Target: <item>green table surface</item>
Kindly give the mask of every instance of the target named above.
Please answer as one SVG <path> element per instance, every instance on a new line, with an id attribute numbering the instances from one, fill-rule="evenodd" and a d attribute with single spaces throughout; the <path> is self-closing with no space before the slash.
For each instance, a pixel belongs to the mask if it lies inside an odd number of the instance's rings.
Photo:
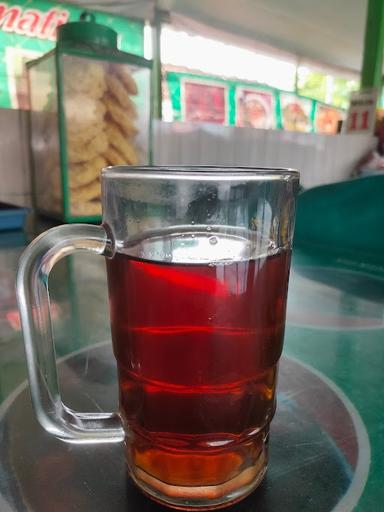
<path id="1" fill-rule="evenodd" d="M 304 460 L 292 458 L 291 487 L 287 475 L 279 475 L 281 488 L 286 481 L 286 496 L 302 493 L 304 497 L 300 510 L 380 511 L 384 509 L 384 319 L 384 268 L 376 262 L 357 261 L 348 253 L 324 250 L 298 242 L 294 251 L 290 284 L 284 354 L 288 363 L 282 366 L 287 374 L 283 379 L 297 378 L 298 385 L 310 398 L 319 439 L 326 436 L 335 456 L 349 461 L 345 475 L 331 492 L 329 484 L 318 487 L 319 475 L 327 476 L 328 468 L 312 438 L 296 438 L 294 429 L 290 435 L 291 443 L 309 450 L 310 456 Z M 0 433 L 0 451 L 8 453 L 0 463 L 0 511 L 45 510 L 28 505 L 27 491 L 17 479 L 16 460 L 6 443 L 12 429 L 28 437 L 28 426 L 16 425 L 24 413 L 11 412 L 18 393 L 15 389 L 26 380 L 26 368 L 14 289 L 15 272 L 19 255 L 27 241 L 23 233 L 2 233 L 0 237 L 0 405 L 0 424 L 10 414 L 7 425 Z M 50 280 L 57 357 L 62 357 L 110 339 L 107 292 L 103 258 L 79 254 L 60 261 L 53 271 Z M 284 507 L 264 503 L 259 493 L 234 510 L 255 512 L 261 510 L 299 510 L 288 504 L 289 497 Z M 100 510 L 82 500 L 82 506 L 67 506 L 66 511 Z M 123 510 L 166 510 L 156 505 L 139 504 Z M 287 397 L 282 390 L 279 408 L 284 409 L 287 400 L 294 400 L 297 392 L 299 404 L 300 394 L 297 390 Z M 339 493 L 330 506 L 325 499 L 327 492 Z M 312 388 L 310 375 L 321 384 Z M 346 414 L 339 416 L 342 401 Z M 323 496 L 314 505 L 315 493 Z M 15 494 L 24 495 L 23 499 L 16 500 Z M 301 471 L 293 477 L 295 467 Z M 330 399 L 331 394 L 338 396 L 337 400 Z M 108 509 L 120 510 L 117 505 Z M 277 427 L 284 430 L 284 422 Z M 55 511 L 64 510 L 57 505 Z M 345 419 L 348 413 L 353 420 Z"/>

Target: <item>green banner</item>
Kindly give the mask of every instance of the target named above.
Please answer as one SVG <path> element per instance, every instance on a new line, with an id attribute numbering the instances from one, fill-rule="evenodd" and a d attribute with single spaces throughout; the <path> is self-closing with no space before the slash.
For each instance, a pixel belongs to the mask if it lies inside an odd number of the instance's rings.
<path id="1" fill-rule="evenodd" d="M 52 49 L 55 45 L 56 28 L 60 25 L 69 21 L 77 21 L 84 8 L 72 5 L 42 0 L 21 0 L 17 2 L 0 2 L 0 108 L 26 108 L 28 104 L 27 98 L 28 91 L 25 62 L 38 57 Z M 142 56 L 144 51 L 144 43 L 143 22 L 109 14 L 104 12 L 92 11 L 95 15 L 98 23 L 111 27 L 119 34 L 119 48 L 124 51 Z"/>

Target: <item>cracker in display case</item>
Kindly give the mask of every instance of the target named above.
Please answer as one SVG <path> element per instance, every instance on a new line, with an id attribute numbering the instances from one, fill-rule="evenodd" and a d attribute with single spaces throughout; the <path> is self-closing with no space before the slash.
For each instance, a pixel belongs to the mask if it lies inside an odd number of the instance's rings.
<path id="1" fill-rule="evenodd" d="M 109 165 L 134 165 L 150 163 L 150 86 L 151 62 L 144 58 L 122 52 L 117 49 L 117 33 L 108 27 L 96 24 L 93 19 L 62 25 L 58 31 L 58 43 L 53 51 L 28 65 L 29 73 L 31 104 L 31 145 L 34 167 L 35 203 L 40 212 L 71 222 L 82 220 L 99 221 L 101 213 L 101 202 L 100 170 Z M 41 97 L 41 90 L 47 91 L 46 97 Z"/>

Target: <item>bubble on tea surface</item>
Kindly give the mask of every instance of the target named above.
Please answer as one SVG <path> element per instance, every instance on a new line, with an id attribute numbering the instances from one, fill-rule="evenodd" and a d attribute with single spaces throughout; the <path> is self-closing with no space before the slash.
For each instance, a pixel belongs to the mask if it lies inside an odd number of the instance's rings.
<path id="1" fill-rule="evenodd" d="M 216 236 L 211 236 L 209 239 L 209 243 L 212 245 L 216 245 L 218 242 L 218 240 Z"/>
<path id="2" fill-rule="evenodd" d="M 207 231 L 211 231 L 212 230 L 211 226 L 207 226 L 206 229 Z"/>

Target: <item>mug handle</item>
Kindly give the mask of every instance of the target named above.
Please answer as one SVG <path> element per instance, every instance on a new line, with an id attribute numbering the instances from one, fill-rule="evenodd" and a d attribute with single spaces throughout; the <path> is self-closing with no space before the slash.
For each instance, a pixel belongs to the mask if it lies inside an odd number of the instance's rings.
<path id="1" fill-rule="evenodd" d="M 26 249 L 20 258 L 16 288 L 22 328 L 24 336 L 30 387 L 32 400 L 38 421 L 45 430 L 63 440 L 73 442 L 121 442 L 124 438 L 124 433 L 119 415 L 115 413 L 87 413 L 75 412 L 63 404 L 58 382 L 50 309 L 48 282 L 49 273 L 56 262 L 65 256 L 79 251 L 102 255 L 112 255 L 112 246 L 104 227 L 84 224 L 74 224 L 55 227 L 38 236 Z"/>

